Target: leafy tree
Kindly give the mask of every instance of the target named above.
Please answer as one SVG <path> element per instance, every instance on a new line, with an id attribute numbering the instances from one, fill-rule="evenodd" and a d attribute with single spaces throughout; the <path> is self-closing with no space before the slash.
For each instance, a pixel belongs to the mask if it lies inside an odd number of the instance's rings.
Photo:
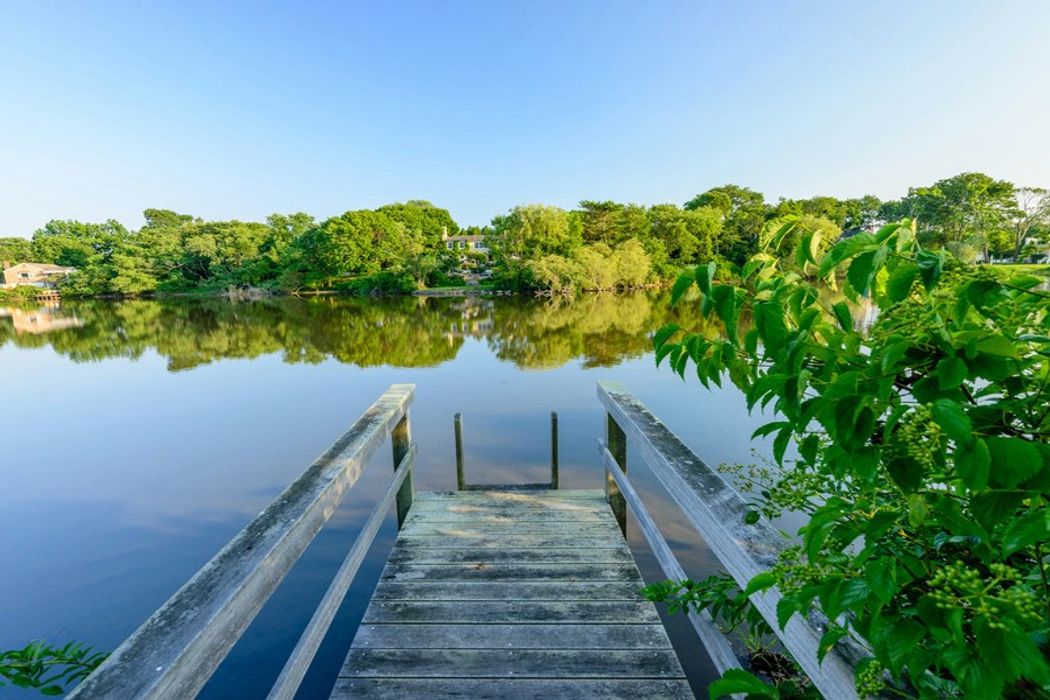
<path id="1" fill-rule="evenodd" d="M 724 236 L 720 236 L 715 252 L 719 255 L 726 255 L 738 260 L 748 255 L 755 250 L 767 217 L 767 208 L 762 194 L 745 187 L 730 184 L 713 188 L 693 198 L 683 206 L 688 210 L 695 210 L 709 206 L 722 214 Z"/>
<path id="2" fill-rule="evenodd" d="M 748 594 L 776 587 L 782 596 L 777 624 L 817 607 L 831 622 L 819 646 L 825 650 L 850 635 L 871 653 L 857 668 L 858 692 L 863 696 L 881 692 L 887 674 L 903 697 L 993 699 L 1005 694 L 1028 697 L 1050 684 L 1047 641 L 1050 636 L 1050 586 L 1046 559 L 1050 545 L 1050 295 L 1037 289 L 1039 278 L 1004 274 L 994 268 L 964 266 L 919 244 L 915 223 L 905 221 L 842 240 L 823 254 L 813 254 L 812 232 L 790 219 L 770 238 L 766 249 L 746 263 L 738 280 L 715 283 L 713 266 L 699 267 L 675 284 L 676 301 L 694 284 L 701 291 L 700 313 L 722 324 L 722 336 L 684 332 L 674 324 L 656 334 L 657 357 L 682 375 L 691 361 L 703 383 L 721 382 L 724 374 L 745 394 L 749 406 L 767 406 L 776 418 L 755 433 L 772 436 L 777 470 L 754 473 L 758 509 L 748 520 L 799 510 L 808 516 L 796 546 L 788 542 L 777 566 L 749 581 Z M 857 330 L 851 305 L 873 306 L 878 319 L 868 331 Z M 848 300 L 827 304 L 824 285 L 840 286 Z M 748 691 L 736 676 L 721 692 Z M 781 255 L 778 247 L 794 239 L 794 255 Z M 789 443 L 797 444 L 798 460 L 786 459 Z"/>
<path id="3" fill-rule="evenodd" d="M 1030 238 L 1044 238 L 1047 233 L 1046 229 L 1050 227 L 1050 194 L 1045 188 L 1021 187 L 1016 190 L 1016 205 L 1011 213 L 1012 225 L 1009 229 L 1007 240 L 1010 246 L 1010 251 L 1015 261 L 1019 261 L 1022 257 Z"/>
<path id="4" fill-rule="evenodd" d="M 648 212 L 649 223 L 653 236 L 662 242 L 669 263 L 676 265 L 692 264 L 701 259 L 708 259 L 716 253 L 718 239 L 721 233 L 723 224 L 722 212 L 712 207 L 701 207 L 690 210 L 684 210 L 669 204 L 662 204 L 651 207 Z"/>
<path id="5" fill-rule="evenodd" d="M 902 202 L 890 208 L 888 213 L 913 217 L 917 220 L 921 240 L 940 247 L 953 242 L 986 248 L 993 233 L 1008 226 L 1010 215 L 1016 206 L 1014 185 L 1006 181 L 996 180 L 982 173 L 963 173 L 939 181 L 928 187 L 912 188 Z"/>
<path id="6" fill-rule="evenodd" d="M 99 255 L 105 258 L 119 245 L 129 238 L 128 231 L 118 222 L 112 219 L 100 224 L 85 223 L 72 220 L 63 221 L 53 220 L 34 233 L 32 243 L 33 255 L 36 262 L 47 262 L 79 268 L 84 267 L 92 256 Z"/>
<path id="7" fill-rule="evenodd" d="M 459 234 L 459 227 L 450 214 L 446 209 L 440 208 L 425 200 L 411 200 L 404 203 L 391 204 L 380 207 L 377 211 L 404 225 L 409 231 L 416 231 L 421 234 L 423 243 L 429 246 L 436 246 L 444 233 L 451 236 Z"/>
<path id="8" fill-rule="evenodd" d="M 16 264 L 22 262 L 33 261 L 33 250 L 31 241 L 27 239 L 19 237 L 5 237 L 0 239 L 0 261 L 8 262 L 12 264 Z"/>

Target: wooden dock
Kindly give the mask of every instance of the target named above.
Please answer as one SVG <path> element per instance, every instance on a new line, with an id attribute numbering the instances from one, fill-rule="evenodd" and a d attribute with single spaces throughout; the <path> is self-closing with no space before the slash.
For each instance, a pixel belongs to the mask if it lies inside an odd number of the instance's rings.
<path id="1" fill-rule="evenodd" d="M 602 490 L 523 489 L 498 491 L 430 492 L 417 493 L 335 686 L 332 698 L 693 698 L 692 693 L 654 606 L 639 595 L 644 583 Z"/>
<path id="2" fill-rule="evenodd" d="M 389 485 L 372 510 L 282 668 L 277 674 L 267 700 L 293 700 L 391 509 L 396 513 L 399 535 L 333 689 L 332 698 L 687 698 L 693 696 L 654 606 L 639 595 L 644 584 L 624 537 L 631 517 L 667 579 L 689 578 L 628 475 L 628 443 L 739 587 L 776 564 L 778 552 L 789 543 L 767 521 L 748 522 L 749 506 L 739 494 L 621 385 L 605 381 L 596 388 L 606 417 L 597 455 L 606 470 L 604 490 L 559 490 L 557 415 L 551 415 L 551 475 L 548 483 L 509 487 L 469 483 L 463 461 L 463 416 L 454 417 L 457 492 L 414 492 L 410 411 L 415 385 L 392 385 L 345 433 L 129 637 L 68 696 L 71 700 L 182 700 L 195 697 L 356 483 L 380 447 L 390 443 L 394 468 Z M 858 700 L 853 668 L 868 652 L 847 637 L 828 650 L 822 640 L 829 622 L 815 613 L 794 616 L 782 628 L 777 618 L 777 590 L 752 594 L 751 600 L 824 698 Z M 686 616 L 719 673 L 742 666 L 730 642 L 704 610 Z"/>

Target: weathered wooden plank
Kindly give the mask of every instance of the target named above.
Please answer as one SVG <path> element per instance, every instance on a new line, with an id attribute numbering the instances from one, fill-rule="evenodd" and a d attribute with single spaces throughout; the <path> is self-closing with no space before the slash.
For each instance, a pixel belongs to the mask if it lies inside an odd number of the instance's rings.
<path id="1" fill-rule="evenodd" d="M 437 677 L 504 678 L 550 677 L 559 678 L 683 678 L 683 671 L 673 651 L 664 649 L 638 651 L 612 650 L 492 650 L 430 649 L 372 649 L 352 648 L 349 653 L 340 676 L 346 677 Z"/>
<path id="2" fill-rule="evenodd" d="M 574 499 L 604 500 L 604 491 L 600 489 L 545 489 L 529 491 L 515 491 L 492 489 L 467 492 L 449 491 L 429 491 L 418 494 L 417 502 L 442 500 L 465 501 L 472 499 L 493 499 L 509 501 L 518 501 L 532 499 L 563 500 Z"/>
<path id="3" fill-rule="evenodd" d="M 776 565 L 778 553 L 788 544 L 765 519 L 753 525 L 745 524 L 744 517 L 749 508 L 740 495 L 618 382 L 598 382 L 598 397 L 638 451 L 647 465 L 737 583 L 743 587 L 752 577 Z M 776 605 L 781 597 L 777 591 L 771 590 L 752 595 L 752 601 L 815 685 L 825 697 L 847 700 L 857 699 L 853 666 L 865 652 L 858 647 L 840 643 L 818 663 L 819 642 L 823 632 L 821 622 L 807 620 L 795 615 L 782 632 L 777 622 Z"/>
<path id="4" fill-rule="evenodd" d="M 425 511 L 408 515 L 404 525 L 461 525 L 467 527 L 494 525 L 526 526 L 530 523 L 562 523 L 561 528 L 570 528 L 575 525 L 615 523 L 611 512 L 597 512 L 585 513 L 561 510 L 547 511 L 522 511 L 508 511 L 503 515 L 485 515 L 481 513 L 429 513 Z"/>
<path id="5" fill-rule="evenodd" d="M 688 578 L 684 570 L 673 553 L 645 505 L 629 481 L 626 473 L 620 469 L 613 454 L 599 441 L 607 472 L 615 481 L 621 494 L 630 510 L 665 575 L 670 579 L 681 580 Z M 742 667 L 727 638 L 718 628 L 708 612 L 687 611 L 687 616 L 717 670 L 722 673 L 729 669 Z"/>
<path id="6" fill-rule="evenodd" d="M 535 482 L 521 484 L 517 483 L 497 484 L 488 483 L 476 484 L 467 484 L 463 485 L 462 490 L 467 491 L 487 491 L 498 490 L 508 492 L 520 492 L 531 493 L 544 492 L 551 489 L 551 482 Z"/>
<path id="7" fill-rule="evenodd" d="M 101 666 L 71 692 L 70 698 L 188 698 L 196 695 L 351 488 L 356 483 L 368 460 L 406 411 L 414 395 L 414 385 L 393 385 L 321 456 L 109 656 Z"/>
<path id="8" fill-rule="evenodd" d="M 586 499 L 568 499 L 564 500 L 539 500 L 519 502 L 491 501 L 428 501 L 416 503 L 413 508 L 413 512 L 480 513 L 488 515 L 504 512 L 533 512 L 567 511 L 591 513 L 609 511 L 609 506 L 605 501 Z"/>
<path id="9" fill-rule="evenodd" d="M 471 526 L 476 525 L 530 523 L 567 523 L 561 527 L 572 527 L 573 524 L 603 523 L 616 522 L 610 511 L 541 510 L 537 509 L 503 509 L 494 513 L 474 512 L 461 513 L 437 511 L 418 511 L 410 513 L 404 524 L 447 524 Z"/>
<path id="10" fill-rule="evenodd" d="M 386 566 L 382 575 L 382 580 L 412 581 L 443 580 L 513 580 L 517 581 L 538 580 L 561 580 L 572 581 L 601 580 L 640 581 L 638 572 L 634 564 L 551 564 L 433 565 L 394 564 Z"/>
<path id="11" fill-rule="evenodd" d="M 404 452 L 392 482 L 373 510 L 333 579 L 268 695 L 268 700 L 289 700 L 293 699 L 357 572 L 391 506 L 401 501 L 404 486 L 410 476 L 415 454 L 415 445 L 409 445 Z"/>
<path id="12" fill-rule="evenodd" d="M 543 521 L 472 523 L 459 524 L 453 523 L 432 523 L 417 521 L 411 521 L 405 525 L 403 532 L 408 536 L 423 535 L 464 536 L 480 537 L 507 534 L 507 535 L 528 534 L 564 534 L 568 529 L 584 537 L 608 535 L 608 522 L 588 522 L 572 523 Z"/>
<path id="13" fill-rule="evenodd" d="M 399 546 L 436 549 L 491 548 L 588 548 L 592 547 L 605 548 L 624 542 L 622 537 L 618 532 L 601 536 L 581 537 L 563 534 L 544 534 L 508 534 L 485 536 L 427 535 L 402 534 L 399 540 Z"/>
<path id="14" fill-rule="evenodd" d="M 567 624 L 595 623 L 620 624 L 658 623 L 660 619 L 654 606 L 647 602 L 603 601 L 512 601 L 373 601 L 366 610 L 363 622 L 368 623 L 504 623 L 526 624 L 530 623 Z"/>
<path id="15" fill-rule="evenodd" d="M 392 552 L 388 560 L 389 564 L 490 564 L 589 563 L 633 563 L 633 558 L 627 547 L 601 548 L 572 548 L 560 549 L 538 548 L 523 549 L 519 548 L 496 549 L 492 548 L 473 549 L 425 548 L 399 545 Z"/>
<path id="16" fill-rule="evenodd" d="M 640 591 L 642 585 L 636 581 L 498 581 L 494 582 L 453 580 L 449 581 L 418 581 L 414 582 L 380 581 L 371 600 L 409 600 L 416 601 L 439 600 L 467 600 L 478 601 L 491 600 L 548 601 L 601 600 L 643 601 Z"/>
<path id="17" fill-rule="evenodd" d="M 339 678 L 332 693 L 333 700 L 402 700 L 406 698 L 427 698 L 431 700 L 459 699 L 484 700 L 582 700 L 693 700 L 694 696 L 687 681 L 666 679 L 502 679 L 496 680 L 449 678 L 405 679 L 376 678 Z"/>
<path id="18" fill-rule="evenodd" d="M 655 649 L 671 648 L 668 637 L 662 625 L 655 624 L 402 624 L 366 624 L 361 626 L 353 642 L 353 647 L 400 649 Z"/>

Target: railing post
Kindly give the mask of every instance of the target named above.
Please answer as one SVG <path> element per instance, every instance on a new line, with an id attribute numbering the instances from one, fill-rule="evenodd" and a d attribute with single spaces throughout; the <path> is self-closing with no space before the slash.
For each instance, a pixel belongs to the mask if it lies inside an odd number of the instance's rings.
<path id="1" fill-rule="evenodd" d="M 466 485 L 463 450 L 462 433 L 462 413 L 456 413 L 454 417 L 455 453 L 456 462 L 457 490 L 464 490 Z"/>
<path id="2" fill-rule="evenodd" d="M 606 413 L 606 442 L 608 449 L 615 459 L 618 467 L 625 473 L 627 472 L 627 445 L 625 433 L 616 421 L 612 414 Z M 625 537 L 627 533 L 627 507 L 626 502 L 613 476 L 606 471 L 606 496 L 615 517 Z"/>
<path id="3" fill-rule="evenodd" d="M 410 413 L 407 409 L 400 421 L 396 424 L 391 433 L 391 438 L 393 454 L 393 461 L 395 472 L 411 448 Z M 413 500 L 413 491 L 412 474 L 408 473 L 397 494 L 396 505 L 398 527 L 399 531 L 407 516 Z"/>
<path id="4" fill-rule="evenodd" d="M 559 476 L 558 417 L 557 412 L 551 411 L 551 489 L 559 489 Z"/>

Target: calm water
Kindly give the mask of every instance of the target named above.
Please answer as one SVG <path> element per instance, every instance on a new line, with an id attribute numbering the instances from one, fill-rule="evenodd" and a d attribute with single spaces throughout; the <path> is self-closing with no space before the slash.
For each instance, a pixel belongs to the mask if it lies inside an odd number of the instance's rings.
<path id="1" fill-rule="evenodd" d="M 22 645 L 31 639 L 81 640 L 103 649 L 113 649 L 330 444 L 392 382 L 418 385 L 411 423 L 419 450 L 414 481 L 418 490 L 455 488 L 452 416 L 464 413 L 468 480 L 480 482 L 545 481 L 549 467 L 549 411 L 559 412 L 562 488 L 601 488 L 603 476 L 595 445 L 603 426 L 594 386 L 601 378 L 622 380 L 709 463 L 752 460 L 750 434 L 764 420 L 746 413 L 742 396 L 733 389 L 707 391 L 654 366 L 650 333 L 672 319 L 664 295 L 590 296 L 574 302 L 512 299 L 280 300 L 237 304 L 213 301 L 71 302 L 59 309 L 31 312 L 0 310 L 0 368 L 5 400 L 0 403 L 0 435 L 5 452 L 0 474 L 0 649 Z M 209 684 L 204 697 L 263 697 L 390 476 L 389 451 L 384 450 Z M 392 515 L 382 530 L 304 686 L 301 697 L 326 697 L 396 533 Z M 692 576 L 713 572 L 712 558 L 636 458 L 630 473 Z M 713 672 L 682 617 L 669 620 L 676 646 L 696 689 L 702 689 Z M 647 581 L 663 579 L 636 528 L 628 536 Z M 30 697 L 27 692 L 0 688 L 2 697 Z"/>

